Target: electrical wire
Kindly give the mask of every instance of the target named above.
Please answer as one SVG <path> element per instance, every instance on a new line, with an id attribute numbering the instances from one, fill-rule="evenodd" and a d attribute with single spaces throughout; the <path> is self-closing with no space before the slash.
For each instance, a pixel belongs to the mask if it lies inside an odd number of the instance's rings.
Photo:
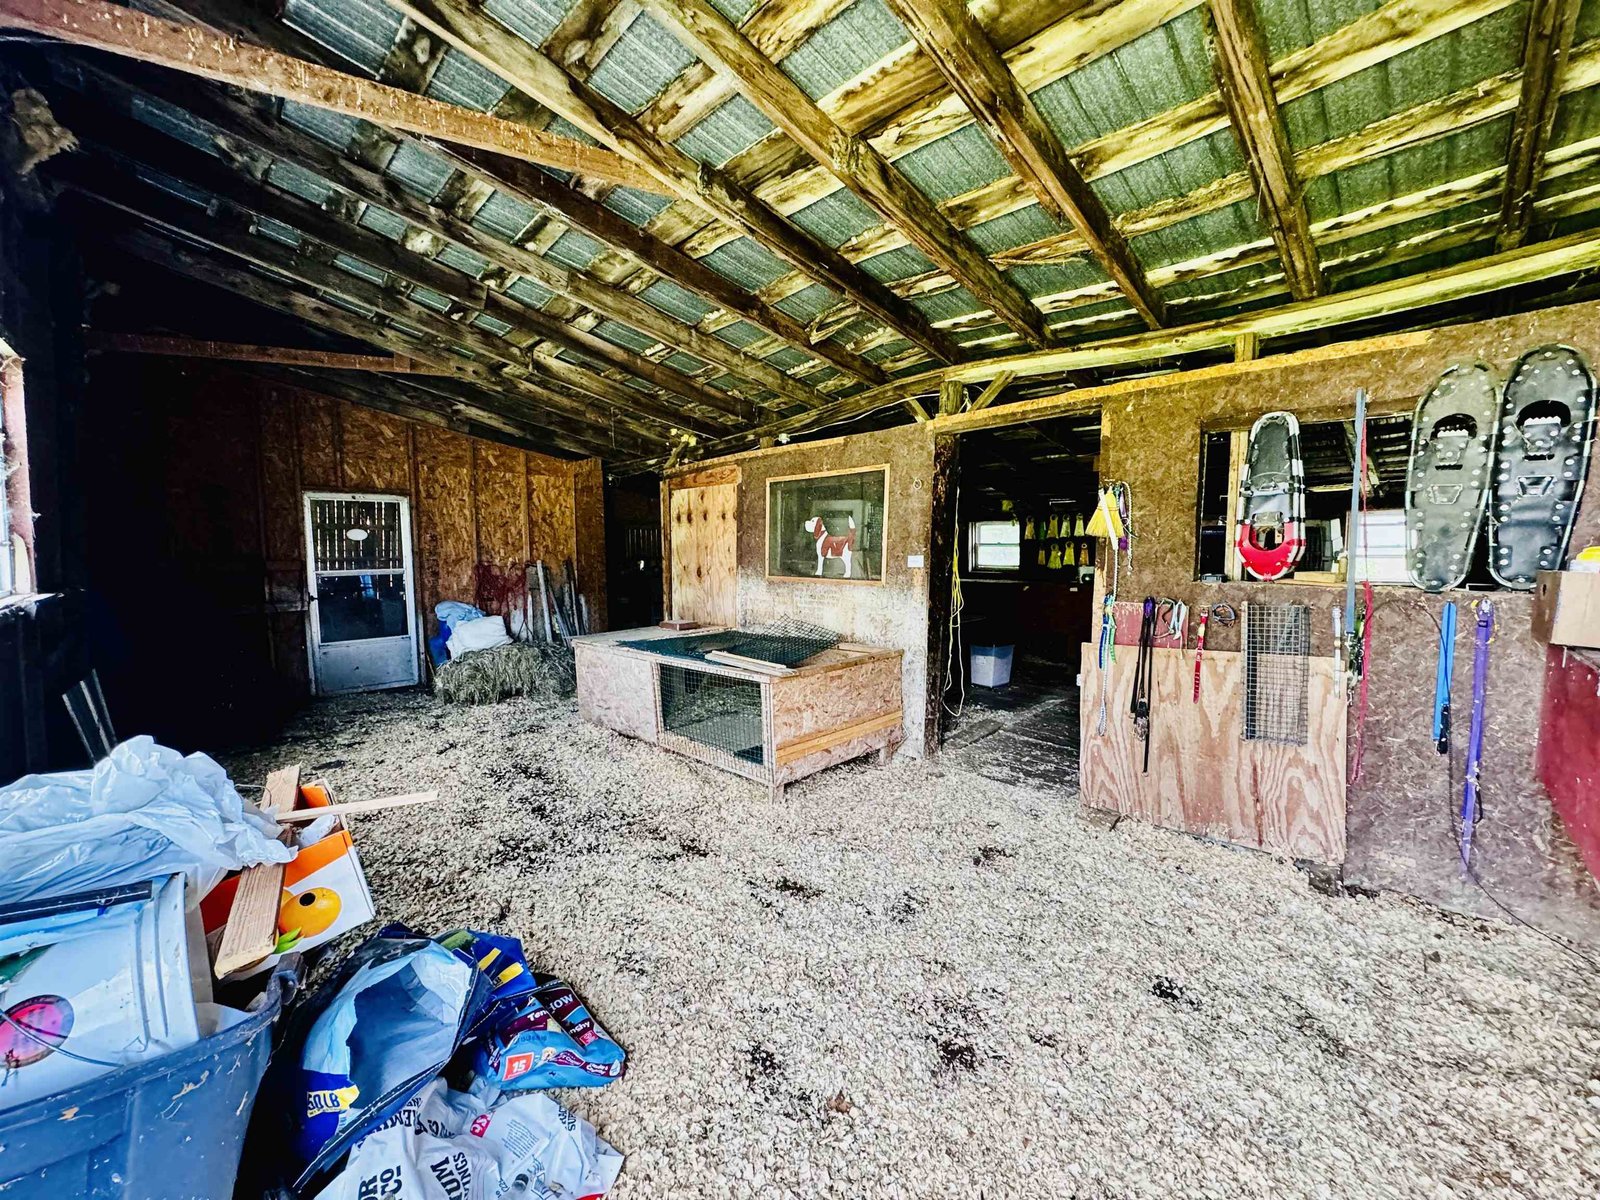
<path id="1" fill-rule="evenodd" d="M 946 685 L 941 696 L 941 705 L 952 718 L 959 719 L 964 711 L 965 697 L 965 663 L 960 652 L 961 615 L 964 605 L 960 574 L 960 506 L 958 485 L 955 495 L 956 526 L 952 539 L 952 585 L 946 668 Z M 952 680 L 956 682 L 959 699 L 953 710 L 945 698 Z"/>

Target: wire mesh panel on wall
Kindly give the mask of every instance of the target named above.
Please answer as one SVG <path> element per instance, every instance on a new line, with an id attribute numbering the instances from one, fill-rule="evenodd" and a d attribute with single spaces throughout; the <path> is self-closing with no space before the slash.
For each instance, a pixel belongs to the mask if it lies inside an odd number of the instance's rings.
<path id="1" fill-rule="evenodd" d="M 1305 604 L 1247 604 L 1245 615 L 1244 646 L 1245 698 L 1243 739 L 1301 745 L 1308 741 L 1310 610 Z"/>

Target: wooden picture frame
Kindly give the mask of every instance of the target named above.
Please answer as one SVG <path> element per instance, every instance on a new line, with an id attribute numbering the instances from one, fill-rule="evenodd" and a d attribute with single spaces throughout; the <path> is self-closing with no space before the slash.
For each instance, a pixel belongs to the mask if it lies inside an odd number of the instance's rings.
<path id="1" fill-rule="evenodd" d="M 820 582 L 880 586 L 884 583 L 889 494 L 889 464 L 877 464 L 767 479 L 766 532 L 766 578 L 794 582 Z M 822 520 L 824 533 L 819 537 L 812 521 Z"/>

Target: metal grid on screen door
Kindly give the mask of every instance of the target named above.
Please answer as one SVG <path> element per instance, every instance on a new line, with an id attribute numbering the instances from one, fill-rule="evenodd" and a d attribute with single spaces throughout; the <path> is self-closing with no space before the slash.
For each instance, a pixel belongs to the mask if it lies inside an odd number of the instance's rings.
<path id="1" fill-rule="evenodd" d="M 1244 642 L 1245 705 L 1243 738 L 1249 740 L 1304 745 L 1308 739 L 1308 707 L 1310 627 L 1310 608 L 1302 604 L 1275 605 L 1246 604 Z"/>

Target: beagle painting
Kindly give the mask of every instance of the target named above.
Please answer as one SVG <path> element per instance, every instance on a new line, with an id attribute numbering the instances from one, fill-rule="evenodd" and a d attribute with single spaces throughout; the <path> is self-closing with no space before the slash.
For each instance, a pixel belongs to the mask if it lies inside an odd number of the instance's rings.
<path id="1" fill-rule="evenodd" d="M 845 578 L 853 577 L 853 560 L 856 537 L 856 526 L 853 516 L 849 517 L 848 531 L 842 535 L 829 535 L 823 518 L 819 515 L 806 520 L 803 527 L 814 539 L 817 559 L 816 576 L 823 576 L 826 559 L 837 558 L 842 560 Z"/>

